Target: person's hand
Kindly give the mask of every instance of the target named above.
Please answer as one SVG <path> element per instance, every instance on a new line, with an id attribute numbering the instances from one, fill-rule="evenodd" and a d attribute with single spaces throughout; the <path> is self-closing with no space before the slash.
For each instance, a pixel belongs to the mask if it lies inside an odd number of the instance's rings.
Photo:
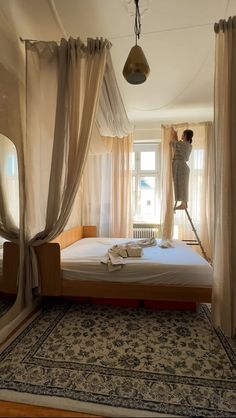
<path id="1" fill-rule="evenodd" d="M 171 138 L 174 140 L 178 140 L 178 135 L 176 130 L 172 127 L 171 130 Z"/>

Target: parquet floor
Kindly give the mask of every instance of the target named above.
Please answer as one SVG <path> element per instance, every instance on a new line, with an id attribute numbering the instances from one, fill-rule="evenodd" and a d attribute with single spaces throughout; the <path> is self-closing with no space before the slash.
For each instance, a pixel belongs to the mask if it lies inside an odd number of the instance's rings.
<path id="1" fill-rule="evenodd" d="M 98 418 L 98 415 L 94 415 L 86 414 L 78 412 L 72 412 L 59 409 L 55 409 L 43 407 L 17 403 L 14 402 L 0 401 L 0 417 L 75 417 L 94 418 Z"/>

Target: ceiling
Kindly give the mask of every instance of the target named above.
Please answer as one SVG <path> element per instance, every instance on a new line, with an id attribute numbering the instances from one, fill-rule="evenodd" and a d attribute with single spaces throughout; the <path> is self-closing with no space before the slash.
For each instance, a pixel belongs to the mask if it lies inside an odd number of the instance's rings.
<path id="1" fill-rule="evenodd" d="M 123 66 L 130 50 L 134 43 L 134 0 L 8 0 L 8 5 L 19 36 L 26 39 L 45 40 L 58 40 L 63 36 L 81 37 L 84 41 L 88 37 L 104 37 L 110 40 L 112 44 L 111 53 L 118 84 L 128 116 L 138 130 L 155 129 L 162 123 L 189 122 L 212 120 L 213 116 L 214 52 L 215 44 L 214 23 L 230 16 L 236 14 L 236 0 L 140 0 L 142 31 L 139 43 L 145 54 L 151 70 L 149 77 L 143 85 L 129 85 L 122 75 Z"/>

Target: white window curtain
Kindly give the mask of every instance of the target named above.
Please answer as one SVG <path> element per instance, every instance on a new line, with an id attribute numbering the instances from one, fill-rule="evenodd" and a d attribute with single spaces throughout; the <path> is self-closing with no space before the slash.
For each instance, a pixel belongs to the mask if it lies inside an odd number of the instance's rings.
<path id="1" fill-rule="evenodd" d="M 83 199 L 82 197 L 83 206 L 82 223 L 85 225 L 91 224 L 97 226 L 97 235 L 101 237 L 111 237 L 111 198 L 112 194 L 111 190 L 112 182 L 112 156 L 110 152 L 106 153 L 89 155 L 86 164 L 83 177 Z"/>
<path id="2" fill-rule="evenodd" d="M 117 237 L 132 237 L 132 209 L 131 205 L 132 187 L 132 178 L 131 155 L 133 147 L 133 136 L 131 134 L 123 138 L 103 138 L 103 142 L 108 152 L 98 155 L 89 155 L 84 173 L 83 186 L 84 193 L 83 202 L 83 223 L 92 223 L 96 225 L 100 236 Z"/>
<path id="3" fill-rule="evenodd" d="M 27 276 L 28 280 L 28 288 L 38 286 L 34 252 L 32 247 L 51 240 L 63 230 L 70 216 L 73 203 L 78 191 L 89 147 L 92 129 L 94 124 L 107 56 L 111 44 L 107 40 L 97 39 L 88 39 L 87 45 L 83 44 L 80 39 L 71 39 L 67 41 L 62 39 L 59 46 L 54 42 L 26 42 L 27 70 L 27 107 L 26 112 L 27 120 L 24 147 L 25 181 L 25 203 L 24 201 Z"/>
<path id="4" fill-rule="evenodd" d="M 236 336 L 236 219 L 235 215 L 236 199 L 236 175 L 235 171 L 236 157 L 236 143 L 235 139 L 236 125 L 236 76 L 236 15 L 227 21 L 221 20 L 215 27 L 216 36 L 215 53 L 215 83 L 214 106 L 215 150 L 216 165 L 215 176 L 215 243 L 213 263 L 214 273 L 213 296 L 213 301 L 212 308 L 214 325 L 220 326 L 227 336 Z"/>
<path id="5" fill-rule="evenodd" d="M 112 164 L 112 196 L 111 200 L 112 204 L 111 219 L 111 236 L 116 237 L 128 237 L 132 236 L 132 208 L 131 204 L 132 192 L 132 178 L 131 155 L 133 147 L 133 135 L 131 134 L 123 138 L 109 138 L 105 141 L 111 142 Z"/>
<path id="6" fill-rule="evenodd" d="M 194 131 L 192 152 L 188 164 L 190 168 L 188 210 L 208 257 L 211 258 L 212 254 L 212 239 L 213 221 L 212 212 L 213 208 L 212 201 L 212 171 L 213 167 L 212 165 L 213 155 L 211 151 L 213 138 L 212 133 L 212 122 L 204 122 L 195 124 L 173 124 L 174 129 L 178 131 L 178 137 L 181 138 L 182 132 L 186 129 L 190 129 Z M 162 239 L 169 239 L 173 237 L 180 239 L 196 239 L 184 210 L 173 212 L 174 201 L 172 171 L 172 151 L 169 144 L 170 138 L 171 127 L 162 125 L 162 130 L 162 225 Z"/>

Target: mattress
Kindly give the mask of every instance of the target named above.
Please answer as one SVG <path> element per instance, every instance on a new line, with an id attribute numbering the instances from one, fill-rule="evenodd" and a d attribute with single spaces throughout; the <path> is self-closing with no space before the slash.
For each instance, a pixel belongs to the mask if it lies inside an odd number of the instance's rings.
<path id="1" fill-rule="evenodd" d="M 107 265 L 101 263 L 101 259 L 105 256 L 108 250 L 115 244 L 126 244 L 131 239 L 123 238 L 85 238 L 78 241 L 61 251 L 61 263 L 62 275 L 64 279 L 73 280 L 84 280 L 101 281 L 124 282 L 150 284 L 155 284 L 208 287 L 212 285 L 212 279 L 213 271 L 211 265 L 200 255 L 184 243 L 177 240 L 173 240 L 174 248 L 159 248 L 160 240 L 157 240 L 157 246 L 149 247 L 143 249 L 143 257 L 128 257 L 124 266 L 120 269 L 109 273 Z"/>

